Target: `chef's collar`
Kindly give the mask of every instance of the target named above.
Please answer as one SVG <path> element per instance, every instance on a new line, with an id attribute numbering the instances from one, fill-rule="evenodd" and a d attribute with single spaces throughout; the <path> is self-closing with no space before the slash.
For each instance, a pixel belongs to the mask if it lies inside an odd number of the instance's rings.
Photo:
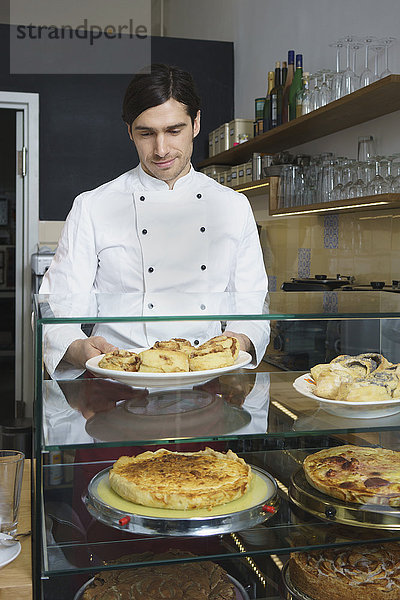
<path id="1" fill-rule="evenodd" d="M 184 188 L 192 183 L 195 171 L 192 165 L 190 166 L 190 170 L 187 174 L 180 178 L 176 181 L 172 190 L 170 190 L 167 183 L 154 177 L 150 175 L 145 172 L 140 163 L 138 166 L 138 175 L 140 183 L 142 184 L 144 189 L 148 190 L 161 191 L 170 191 L 172 192 L 178 189 Z"/>

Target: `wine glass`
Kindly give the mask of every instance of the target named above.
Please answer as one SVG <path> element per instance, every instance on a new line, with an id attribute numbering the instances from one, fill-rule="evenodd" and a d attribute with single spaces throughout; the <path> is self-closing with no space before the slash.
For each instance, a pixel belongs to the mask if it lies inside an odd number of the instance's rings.
<path id="1" fill-rule="evenodd" d="M 352 43 L 351 42 L 352 56 L 352 68 L 353 72 L 357 75 L 357 68 L 356 64 L 357 56 L 357 50 L 358 50 L 363 47 L 363 43 L 359 40 L 357 40 Z"/>
<path id="2" fill-rule="evenodd" d="M 374 66 L 374 79 L 375 81 L 379 79 L 380 78 L 379 73 L 379 57 L 384 49 L 385 48 L 383 44 L 379 42 L 377 42 L 377 43 L 371 46 L 371 47 L 375 53 Z"/>
<path id="3" fill-rule="evenodd" d="M 314 82 L 314 84 L 311 89 L 310 99 L 311 111 L 318 109 L 320 105 L 319 100 L 319 90 L 320 92 L 318 77 L 319 79 L 320 73 L 321 72 L 317 72 L 312 75 L 312 78 Z"/>
<path id="4" fill-rule="evenodd" d="M 332 74 L 331 85 L 331 101 L 338 99 L 342 96 L 342 80 L 343 74 L 340 67 L 340 49 L 344 46 L 343 41 L 339 40 L 338 41 L 330 44 L 330 47 L 336 47 L 336 71 Z"/>
<path id="5" fill-rule="evenodd" d="M 374 36 L 366 36 L 362 39 L 365 45 L 365 58 L 364 69 L 360 76 L 360 87 L 364 87 L 376 80 L 374 73 L 369 67 L 369 49 L 371 45 L 376 39 Z"/>
<path id="6" fill-rule="evenodd" d="M 322 81 L 319 90 L 319 107 L 325 106 L 327 104 L 331 101 L 331 90 L 328 83 L 328 76 L 330 75 L 330 71 L 326 70 L 321 70 Z"/>
<path id="7" fill-rule="evenodd" d="M 343 73 L 342 82 L 342 96 L 353 92 L 358 88 L 359 83 L 359 79 L 353 70 L 350 65 L 350 52 L 351 44 L 356 42 L 354 36 L 349 35 L 342 39 L 346 46 L 346 68 Z"/>
<path id="8" fill-rule="evenodd" d="M 380 162 L 383 157 L 375 156 L 375 176 L 370 182 L 367 187 L 367 191 L 368 195 L 377 195 L 387 193 L 389 192 L 389 185 L 381 175 L 380 172 Z"/>
<path id="9" fill-rule="evenodd" d="M 356 175 L 355 180 L 349 188 L 349 198 L 354 198 L 361 197 L 366 195 L 366 186 L 363 179 L 362 179 L 364 171 L 364 162 L 357 162 L 354 167 Z"/>
<path id="10" fill-rule="evenodd" d="M 396 38 L 392 37 L 387 37 L 380 40 L 384 47 L 385 51 L 385 70 L 381 73 L 380 78 L 381 79 L 391 74 L 391 72 L 389 68 L 389 46 L 393 44 L 394 41 L 396 41 Z"/>

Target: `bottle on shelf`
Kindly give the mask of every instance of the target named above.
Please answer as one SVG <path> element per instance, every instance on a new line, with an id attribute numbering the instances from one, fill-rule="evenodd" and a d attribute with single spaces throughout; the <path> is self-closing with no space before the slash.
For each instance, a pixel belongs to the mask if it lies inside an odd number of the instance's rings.
<path id="1" fill-rule="evenodd" d="M 302 54 L 296 54 L 296 69 L 294 74 L 292 83 L 290 87 L 289 96 L 289 121 L 290 121 L 296 118 L 296 95 L 298 91 L 302 89 L 302 81 L 303 65 Z"/>
<path id="2" fill-rule="evenodd" d="M 274 80 L 275 76 L 274 71 L 268 71 L 267 91 L 264 105 L 263 118 L 263 132 L 267 131 L 271 128 L 270 123 L 270 104 L 271 100 L 270 98 L 271 92 L 274 86 Z"/>
<path id="3" fill-rule="evenodd" d="M 296 97 L 296 118 L 302 115 L 307 114 L 311 111 L 311 92 L 309 88 L 309 73 L 304 71 L 302 81 L 302 88 L 297 92 Z"/>
<path id="4" fill-rule="evenodd" d="M 275 77 L 274 86 L 270 94 L 270 128 L 276 127 L 280 125 L 282 121 L 282 101 L 283 87 L 281 83 L 281 73 L 280 62 L 278 61 L 275 65 Z"/>
<path id="5" fill-rule="evenodd" d="M 291 84 L 293 80 L 294 72 L 294 51 L 290 50 L 288 53 L 288 61 L 287 74 L 286 79 L 284 83 L 282 103 L 282 123 L 288 122 L 289 118 L 289 93 Z"/>
<path id="6" fill-rule="evenodd" d="M 284 89 L 284 87 L 286 82 L 288 71 L 288 66 L 286 61 L 284 61 L 282 62 L 281 75 L 281 83 Z"/>

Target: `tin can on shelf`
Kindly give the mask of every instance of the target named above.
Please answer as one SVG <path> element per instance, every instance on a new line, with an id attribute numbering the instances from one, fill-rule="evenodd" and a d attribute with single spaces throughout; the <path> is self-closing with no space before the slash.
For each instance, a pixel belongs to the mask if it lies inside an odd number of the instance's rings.
<path id="1" fill-rule="evenodd" d="M 225 123 L 219 127 L 219 152 L 224 152 L 224 151 L 229 149 L 229 122 Z"/>
<path id="2" fill-rule="evenodd" d="M 232 187 L 232 182 L 231 184 L 232 179 L 231 175 L 231 171 L 230 169 L 226 171 L 226 178 L 225 185 L 229 187 Z"/>
<path id="3" fill-rule="evenodd" d="M 244 183 L 247 183 L 252 181 L 253 180 L 252 173 L 253 169 L 253 165 L 252 160 L 251 160 L 246 163 L 245 164 L 245 179 Z"/>
<path id="4" fill-rule="evenodd" d="M 253 120 L 240 118 L 239 119 L 235 119 L 229 122 L 229 149 L 253 137 L 254 132 L 253 129 Z"/>
<path id="5" fill-rule="evenodd" d="M 264 156 L 260 153 L 253 153 L 252 164 L 252 180 L 260 180 L 262 177 L 262 158 Z"/>
<path id="6" fill-rule="evenodd" d="M 209 141 L 209 146 L 208 153 L 209 157 L 215 156 L 214 155 L 214 131 L 210 132 L 208 137 Z"/>
<path id="7" fill-rule="evenodd" d="M 244 163 L 237 166 L 237 175 L 238 173 L 237 180 L 237 185 L 241 185 L 245 183 L 245 172 L 246 164 Z"/>
<path id="8" fill-rule="evenodd" d="M 231 187 L 236 187 L 238 184 L 238 166 L 232 166 L 231 169 Z"/>
<path id="9" fill-rule="evenodd" d="M 221 185 L 226 185 L 226 183 L 227 171 L 225 170 L 223 171 L 221 171 L 218 176 L 219 178 L 218 180 Z"/>
<path id="10" fill-rule="evenodd" d="M 219 126 L 218 128 L 214 130 L 214 156 L 218 154 L 220 152 L 219 145 Z"/>
<path id="11" fill-rule="evenodd" d="M 263 119 L 264 110 L 265 98 L 266 97 L 260 97 L 255 99 L 255 118 L 256 122 L 259 119 Z"/>

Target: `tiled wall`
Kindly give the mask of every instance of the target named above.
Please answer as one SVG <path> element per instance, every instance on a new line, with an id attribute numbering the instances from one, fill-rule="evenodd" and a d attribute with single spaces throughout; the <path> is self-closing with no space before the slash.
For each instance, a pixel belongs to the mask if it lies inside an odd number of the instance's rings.
<path id="1" fill-rule="evenodd" d="M 400 209 L 395 211 L 365 211 L 324 215 L 295 216 L 282 218 L 270 218 L 262 223 L 261 238 L 266 266 L 270 280 L 270 290 L 279 289 L 282 282 L 294 277 L 305 277 L 323 274 L 333 278 L 338 274 L 355 276 L 357 284 L 367 284 L 371 281 L 384 281 L 391 284 L 392 279 L 400 279 Z"/>

